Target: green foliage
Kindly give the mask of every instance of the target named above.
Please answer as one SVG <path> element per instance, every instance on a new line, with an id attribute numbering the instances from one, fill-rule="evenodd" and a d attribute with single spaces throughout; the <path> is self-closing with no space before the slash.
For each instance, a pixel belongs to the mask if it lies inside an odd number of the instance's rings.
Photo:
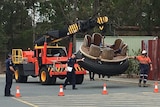
<path id="1" fill-rule="evenodd" d="M 7 39 L 6 36 L 4 36 L 0 31 L 0 48 L 1 52 L 5 52 L 7 50 L 5 48 L 7 47 L 5 47 L 7 43 Z"/>
<path id="2" fill-rule="evenodd" d="M 101 15 L 107 15 L 109 18 L 109 22 L 113 23 L 117 23 L 116 27 L 123 26 L 139 26 L 143 30 L 147 31 L 149 36 L 153 28 L 160 25 L 160 11 L 159 13 L 160 7 L 160 0 L 1 0 L 0 3 L 0 49 L 7 51 L 13 48 L 17 47 L 21 47 L 22 49 L 26 49 L 27 47 L 31 47 L 34 39 L 34 35 L 41 35 L 51 30 L 56 30 L 61 29 L 72 23 L 77 21 L 77 19 L 81 20 L 85 20 L 91 17 Z M 36 20 L 33 15 L 38 14 L 39 17 Z M 32 16 L 27 13 L 33 11 Z M 96 27 L 93 31 L 97 31 Z"/>
<path id="3" fill-rule="evenodd" d="M 109 16 L 109 21 L 113 23 L 116 23 L 116 25 L 121 26 L 139 26 L 141 31 L 145 31 L 149 34 L 147 35 L 151 35 L 151 31 L 156 27 L 154 26 L 159 26 L 160 24 L 160 11 L 159 13 L 160 5 L 160 1 L 158 0 L 108 0 L 106 1 L 102 1 L 101 4 L 101 13 L 103 14 L 107 14 L 108 18 Z"/>
<path id="4" fill-rule="evenodd" d="M 139 62 L 137 60 L 133 59 L 129 59 L 129 67 L 128 68 L 125 72 L 129 77 L 133 75 L 134 74 L 138 75 L 139 73 Z M 141 53 L 141 49 L 140 49 L 137 51 L 132 50 L 132 51 L 134 54 L 134 56 L 136 56 L 140 54 Z"/>
<path id="5" fill-rule="evenodd" d="M 16 43 L 21 42 L 21 41 L 16 41 L 20 38 L 23 38 L 24 35 L 23 34 L 27 32 L 28 32 L 29 28 L 30 29 L 32 30 L 31 23 L 32 22 L 30 17 L 28 16 L 28 12 L 25 7 L 25 4 L 20 0 L 8 0 L 10 1 L 6 0 L 8 1 L 3 1 L 0 5 L 2 8 L 0 10 L 1 16 L 0 25 L 2 29 L 3 32 L 1 32 L 1 36 L 6 39 L 7 43 L 4 45 L 8 45 L 4 47 L 8 48 L 6 50 L 7 52 L 11 50 L 11 49 L 15 47 Z M 27 41 L 23 41 L 23 42 L 27 43 Z M 31 34 L 30 32 L 29 36 Z M 22 46 L 23 48 L 23 45 Z"/>

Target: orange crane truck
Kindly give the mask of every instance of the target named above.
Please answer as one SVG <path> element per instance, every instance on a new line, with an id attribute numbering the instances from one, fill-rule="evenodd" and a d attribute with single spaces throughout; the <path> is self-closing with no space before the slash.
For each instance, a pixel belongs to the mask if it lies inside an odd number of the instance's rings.
<path id="1" fill-rule="evenodd" d="M 87 20 L 83 20 L 77 21 L 78 22 L 68 26 L 68 27 L 61 30 L 57 30 L 48 32 L 34 42 L 35 43 L 34 48 L 33 50 L 12 49 L 12 56 L 13 62 L 15 65 L 16 71 L 14 75 L 16 82 L 18 82 L 22 83 L 27 82 L 28 76 L 36 77 L 39 76 L 41 84 L 55 84 L 57 78 L 61 79 L 65 79 L 66 77 L 67 72 L 65 68 L 66 68 L 66 64 L 68 59 L 71 55 L 72 54 L 73 38 L 74 34 L 80 32 L 85 32 L 90 29 L 95 28 L 93 27 L 98 26 L 101 28 L 108 20 L 109 19 L 105 16 L 103 17 L 99 17 Z M 86 74 L 86 70 L 81 67 L 80 67 L 77 62 L 74 66 L 76 74 L 76 83 L 78 84 L 82 84 L 84 78 L 84 74 Z M 65 46 L 58 46 L 56 43 L 68 37 L 69 37 L 70 39 L 69 45 L 67 50 Z"/>

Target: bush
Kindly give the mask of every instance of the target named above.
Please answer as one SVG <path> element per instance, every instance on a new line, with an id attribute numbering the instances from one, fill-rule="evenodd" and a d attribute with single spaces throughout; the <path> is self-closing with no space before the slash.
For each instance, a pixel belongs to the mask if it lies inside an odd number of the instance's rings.
<path id="1" fill-rule="evenodd" d="M 136 74 L 137 75 L 138 75 L 140 70 L 139 67 L 139 62 L 137 60 L 133 59 L 129 59 L 129 67 L 128 68 L 125 72 L 126 75 L 127 73 L 127 77 L 134 77 L 132 76 Z M 140 54 L 141 52 L 140 48 L 138 51 L 136 51 L 132 50 L 132 51 L 134 54 L 134 56 L 136 56 Z"/>

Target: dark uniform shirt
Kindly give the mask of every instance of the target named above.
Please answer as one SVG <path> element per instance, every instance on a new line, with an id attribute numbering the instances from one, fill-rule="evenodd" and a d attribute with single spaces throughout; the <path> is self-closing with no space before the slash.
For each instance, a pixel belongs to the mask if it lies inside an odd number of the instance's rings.
<path id="1" fill-rule="evenodd" d="M 13 71 L 10 70 L 10 66 L 14 66 L 14 65 L 11 59 L 7 59 L 6 62 L 6 73 L 13 74 Z"/>
<path id="2" fill-rule="evenodd" d="M 69 67 L 72 67 L 74 71 L 74 65 L 76 62 L 76 58 L 69 58 L 67 63 Z"/>

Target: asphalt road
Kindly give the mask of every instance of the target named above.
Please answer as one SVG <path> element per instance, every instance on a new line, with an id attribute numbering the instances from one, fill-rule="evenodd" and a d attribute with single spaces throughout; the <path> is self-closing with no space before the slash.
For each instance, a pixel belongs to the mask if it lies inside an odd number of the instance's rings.
<path id="1" fill-rule="evenodd" d="M 38 78 L 29 78 L 28 83 L 17 83 L 13 82 L 12 89 L 12 94 L 16 94 L 16 86 L 20 86 L 20 92 L 21 96 L 20 98 L 10 97 L 4 97 L 4 92 L 5 78 L 4 76 L 0 76 L 0 87 L 1 85 L 0 92 L 0 107 L 53 107 L 104 107 L 143 107 L 141 106 L 150 107 L 160 107 L 160 94 L 158 93 L 153 93 L 154 87 L 153 85 L 149 85 L 149 87 L 138 87 L 136 81 L 138 81 L 139 80 L 129 81 L 129 79 L 124 79 L 114 78 L 108 79 L 107 77 L 103 79 L 99 79 L 97 75 L 95 81 L 91 81 L 88 79 L 88 75 L 86 75 L 83 84 L 79 85 L 77 85 L 78 90 L 72 90 L 71 84 L 66 87 L 67 89 L 63 91 L 65 95 L 63 96 L 58 96 L 58 94 L 60 90 L 59 88 L 60 84 L 63 84 L 64 80 L 57 80 L 57 84 L 55 85 L 42 85 L 38 82 Z M 103 90 L 103 84 L 106 83 L 107 85 L 106 90 L 107 88 L 108 93 L 107 95 L 103 95 L 101 94 Z"/>

